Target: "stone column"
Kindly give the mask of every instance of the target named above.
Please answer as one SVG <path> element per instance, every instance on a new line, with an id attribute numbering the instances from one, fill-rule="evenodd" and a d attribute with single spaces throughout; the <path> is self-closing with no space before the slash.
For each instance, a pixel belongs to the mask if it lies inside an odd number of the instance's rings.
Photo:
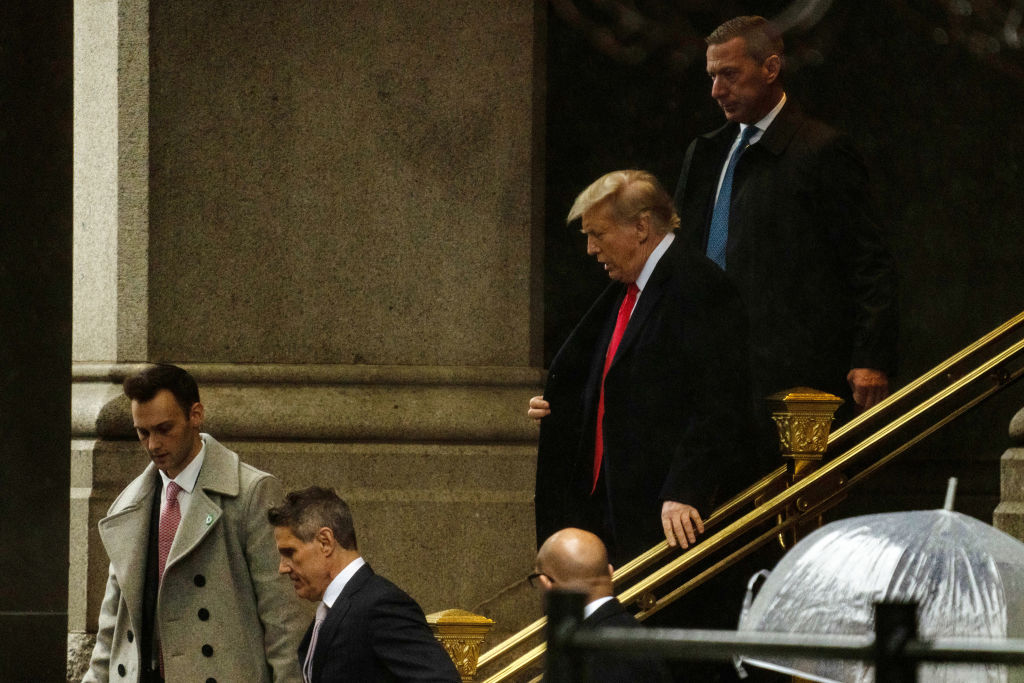
<path id="1" fill-rule="evenodd" d="M 1024 407 L 1011 420 L 1009 431 L 1011 447 L 1004 452 L 1001 459 L 1001 489 L 1000 502 L 994 511 L 993 526 L 1019 539 L 1024 542 Z"/>
<path id="2" fill-rule="evenodd" d="M 407 589 L 428 610 L 466 608 L 508 623 L 500 597 L 533 567 L 534 428 L 525 417 L 526 400 L 542 386 L 540 283 L 543 4 L 515 2 L 409 3 L 396 0 L 316 3 L 99 0 L 76 5 L 76 141 L 76 278 L 72 456 L 74 497 L 71 630 L 77 651 L 87 651 L 102 594 L 106 560 L 94 526 L 116 494 L 147 461 L 134 441 L 118 382 L 141 361 L 179 362 L 196 375 L 207 411 L 207 430 L 250 462 L 279 476 L 287 487 L 330 484 L 352 503 L 362 550 L 376 569 Z"/>

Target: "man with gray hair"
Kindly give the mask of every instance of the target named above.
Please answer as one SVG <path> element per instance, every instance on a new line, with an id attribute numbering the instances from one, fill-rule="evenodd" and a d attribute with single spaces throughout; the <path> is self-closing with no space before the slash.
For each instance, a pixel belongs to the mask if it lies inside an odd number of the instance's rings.
<path id="1" fill-rule="evenodd" d="M 361 556 L 349 507 L 333 490 L 314 486 L 287 494 L 283 502 L 266 512 L 280 556 L 279 573 L 288 575 L 298 596 L 318 604 L 316 616 L 299 646 L 297 654 L 305 683 L 332 683 L 374 681 L 414 681 L 437 683 L 458 683 L 460 678 L 452 661 L 432 634 L 419 605 L 401 589 L 374 572 Z"/>
<path id="2" fill-rule="evenodd" d="M 674 199 L 685 227 L 679 237 L 717 262 L 737 287 L 749 314 L 753 391 L 757 402 L 775 392 L 802 385 L 830 392 L 847 400 L 837 417 L 846 420 L 859 410 L 870 408 L 888 395 L 897 363 L 897 297 L 893 263 L 870 199 L 867 169 L 848 136 L 804 114 L 783 88 L 784 58 L 782 37 L 768 19 L 743 15 L 724 22 L 707 37 L 706 71 L 711 80 L 710 94 L 725 114 L 725 125 L 694 140 L 687 150 Z M 759 424 L 763 446 L 774 457 L 778 452 L 774 426 L 762 409 Z"/>
<path id="3" fill-rule="evenodd" d="M 703 519 L 722 498 L 758 474 L 750 445 L 751 425 L 745 318 L 738 296 L 722 272 L 707 258 L 674 238 L 679 221 L 670 198 L 652 174 L 629 169 L 603 175 L 578 196 L 566 221 L 580 220 L 588 251 L 604 268 L 612 282 L 587 313 L 552 362 L 544 394 L 531 399 L 528 414 L 540 423 L 535 503 L 538 545 L 556 530 L 570 526 L 589 530 L 603 539 L 615 564 L 624 563 L 664 538 L 672 546 L 689 547 L 703 531 Z"/>

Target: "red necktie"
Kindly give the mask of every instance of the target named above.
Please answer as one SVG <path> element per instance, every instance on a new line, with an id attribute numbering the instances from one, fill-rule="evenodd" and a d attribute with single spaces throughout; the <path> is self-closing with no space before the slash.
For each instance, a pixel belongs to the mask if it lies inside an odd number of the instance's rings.
<path id="1" fill-rule="evenodd" d="M 159 580 L 162 584 L 163 575 L 170 549 L 180 522 L 180 508 L 177 496 L 182 489 L 176 482 L 170 481 L 166 488 L 166 504 L 160 516 L 158 535 L 158 562 Z M 164 673 L 164 665 L 162 649 L 162 643 L 158 643 L 159 667 L 162 677 Z"/>
<path id="2" fill-rule="evenodd" d="M 182 488 L 175 481 L 170 481 L 166 488 L 166 505 L 160 517 L 158 541 L 158 560 L 159 576 L 162 583 L 166 561 L 180 521 L 180 508 L 177 497 Z"/>
<path id="3" fill-rule="evenodd" d="M 592 494 L 596 491 L 596 487 L 600 472 L 604 447 L 603 440 L 604 394 L 604 381 L 630 318 L 639 290 L 635 283 L 630 283 L 627 288 L 627 293 L 619 309 L 613 334 L 609 343 L 604 364 L 598 403 L 595 442 Z"/>

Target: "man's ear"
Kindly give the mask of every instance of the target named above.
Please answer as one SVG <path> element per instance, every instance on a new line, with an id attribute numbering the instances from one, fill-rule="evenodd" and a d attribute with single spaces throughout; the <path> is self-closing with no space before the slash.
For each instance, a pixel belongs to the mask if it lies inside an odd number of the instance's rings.
<path id="1" fill-rule="evenodd" d="M 607 567 L 609 577 L 612 577 L 614 574 L 614 568 L 613 566 L 610 562 Z"/>
<path id="2" fill-rule="evenodd" d="M 329 527 L 322 527 L 315 533 L 314 540 L 323 555 L 330 556 L 334 551 L 337 546 L 333 532 Z"/>
<path id="3" fill-rule="evenodd" d="M 188 415 L 188 420 L 191 425 L 198 428 L 202 425 L 205 413 L 203 403 L 197 402 L 192 405 Z"/>
<path id="4" fill-rule="evenodd" d="M 778 54 L 773 54 L 766 59 L 762 66 L 767 83 L 774 83 L 779 77 L 781 70 L 781 58 Z"/>
<path id="5" fill-rule="evenodd" d="M 651 215 L 649 211 L 643 211 L 636 219 L 635 226 L 638 235 L 639 241 L 643 242 L 647 240 L 652 233 L 651 228 Z"/>

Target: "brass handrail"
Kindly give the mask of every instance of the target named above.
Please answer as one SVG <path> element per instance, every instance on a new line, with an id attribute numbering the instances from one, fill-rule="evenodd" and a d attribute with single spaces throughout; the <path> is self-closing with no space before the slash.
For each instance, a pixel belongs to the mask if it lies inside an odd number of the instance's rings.
<path id="1" fill-rule="evenodd" d="M 752 501 L 765 490 L 781 481 L 785 473 L 785 466 L 768 475 L 735 496 L 717 509 L 705 522 L 705 533 L 719 525 L 727 518 Z M 613 572 L 613 584 L 618 585 L 631 579 L 645 568 L 661 560 L 677 549 L 669 547 L 666 541 L 662 541 Z M 546 617 L 541 617 L 481 655 L 478 666 L 482 667 L 494 659 L 510 651 L 541 631 L 546 624 Z M 492 677 L 486 680 L 497 680 Z"/>
<path id="2" fill-rule="evenodd" d="M 829 448 L 834 449 L 873 428 L 862 440 L 809 475 L 791 485 L 620 593 L 618 597 L 626 606 L 632 604 L 753 530 L 762 530 L 758 536 L 660 599 L 652 601 L 648 598 L 636 617 L 643 620 L 723 569 L 772 539 L 778 532 L 823 513 L 839 502 L 849 488 L 859 483 L 907 449 L 1024 375 L 1024 339 L 1013 342 L 999 352 L 998 347 L 1013 332 L 1024 331 L 1024 316 L 1022 312 L 907 385 L 829 436 Z M 983 381 L 987 376 L 993 380 L 992 384 L 953 408 L 948 414 L 926 424 L 904 441 L 848 477 L 843 469 L 860 464 L 861 456 L 907 429 L 922 418 Z M 714 526 L 785 481 L 787 468 L 782 466 L 736 496 L 714 512 L 707 522 L 706 529 Z M 663 541 L 617 570 L 613 579 L 618 586 L 668 556 L 673 550 Z M 481 656 L 481 666 L 540 632 L 547 621 L 542 618 Z M 545 643 L 541 643 L 483 682 L 496 683 L 536 663 L 545 651 Z M 902 409 L 940 380 L 949 383 L 907 410 Z M 997 353 L 970 370 L 963 369 L 967 363 L 984 352 L 991 352 L 990 347 L 996 347 Z M 797 505 L 803 495 L 817 495 L 809 505 Z M 764 524 L 773 518 L 778 521 L 766 531 Z M 889 422 L 878 428 L 873 427 L 894 413 Z M 1009 367 L 1014 360 L 1020 365 Z M 960 371 L 961 377 L 951 378 Z"/>

